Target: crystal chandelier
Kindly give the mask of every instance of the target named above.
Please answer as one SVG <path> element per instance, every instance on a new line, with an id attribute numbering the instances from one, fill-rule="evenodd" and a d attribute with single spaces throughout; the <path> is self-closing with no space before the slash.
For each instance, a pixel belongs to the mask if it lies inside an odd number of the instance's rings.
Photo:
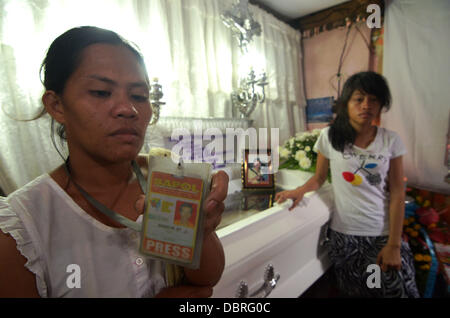
<path id="1" fill-rule="evenodd" d="M 160 100 L 163 96 L 162 87 L 158 82 L 158 78 L 153 78 L 153 82 L 150 86 L 150 101 L 152 109 L 153 112 L 151 121 L 150 121 L 149 125 L 153 125 L 156 124 L 159 119 L 160 115 L 160 106 L 165 104 L 165 102 L 161 102 Z"/>
<path id="2" fill-rule="evenodd" d="M 253 35 L 259 36 L 261 33 L 261 26 L 258 22 L 254 20 L 252 15 L 248 7 L 248 0 L 240 0 L 239 2 L 232 6 L 231 10 L 227 10 L 225 13 L 221 14 L 221 18 L 224 24 L 229 28 L 230 28 L 238 42 L 240 48 L 243 53 L 247 53 L 247 45 L 251 42 Z"/>
<path id="3" fill-rule="evenodd" d="M 232 93 L 231 95 L 233 110 L 238 110 L 241 114 L 241 118 L 248 118 L 250 114 L 254 111 L 258 103 L 263 103 L 265 100 L 265 89 L 264 87 L 268 84 L 266 75 L 267 74 L 263 73 L 257 78 L 253 69 L 252 68 L 247 77 L 241 80 L 240 85 L 237 91 Z"/>

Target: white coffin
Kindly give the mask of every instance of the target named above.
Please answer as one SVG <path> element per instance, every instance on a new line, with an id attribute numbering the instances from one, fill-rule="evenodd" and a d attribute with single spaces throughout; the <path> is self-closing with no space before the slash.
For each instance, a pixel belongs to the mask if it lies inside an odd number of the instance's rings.
<path id="1" fill-rule="evenodd" d="M 225 269 L 221 279 L 214 289 L 213 297 L 227 298 L 235 297 L 241 281 L 246 282 L 250 295 L 264 284 L 264 271 L 269 264 L 273 265 L 275 275 L 280 274 L 276 286 L 267 297 L 298 297 L 320 277 L 331 265 L 327 253 L 326 248 L 322 245 L 333 204 L 333 198 L 330 185 L 327 183 L 317 192 L 308 193 L 302 202 L 302 206 L 297 206 L 293 211 L 287 211 L 293 201 L 288 201 L 235 222 L 217 231 L 219 237 L 224 247 L 225 255 Z M 278 185 L 286 189 L 292 189 L 306 182 L 311 174 L 298 171 L 280 170 L 276 179 Z M 229 193 L 235 191 L 241 180 L 231 180 Z M 262 292 L 255 296 L 260 297 L 266 293 Z"/>

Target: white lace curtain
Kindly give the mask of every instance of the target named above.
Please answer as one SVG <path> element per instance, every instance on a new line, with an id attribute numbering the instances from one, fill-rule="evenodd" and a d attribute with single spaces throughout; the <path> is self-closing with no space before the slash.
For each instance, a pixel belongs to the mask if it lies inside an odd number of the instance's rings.
<path id="1" fill-rule="evenodd" d="M 220 20 L 220 14 L 231 7 L 236 1 L 230 0 L 45 0 L 2 0 L 0 4 L 0 101 L 3 111 L 0 116 L 0 186 L 7 194 L 41 174 L 50 171 L 62 162 L 51 144 L 49 121 L 48 117 L 30 122 L 17 122 L 4 114 L 19 118 L 30 118 L 40 110 L 43 87 L 39 80 L 39 67 L 49 45 L 58 35 L 75 26 L 92 25 L 113 30 L 137 44 L 144 54 L 150 78 L 157 77 L 163 86 L 165 104 L 161 116 L 211 117 L 232 117 L 230 94 L 238 85 L 239 76 L 246 74 L 251 66 L 257 71 L 266 70 L 270 84 L 266 88 L 267 99 L 264 105 L 258 107 L 251 116 L 255 127 L 280 127 L 280 140 L 282 141 L 295 132 L 304 130 L 304 108 L 306 104 L 303 90 L 300 33 L 257 7 L 250 4 L 250 9 L 262 27 L 262 35 L 255 38 L 250 47 L 251 58 L 242 56 L 232 33 Z"/>

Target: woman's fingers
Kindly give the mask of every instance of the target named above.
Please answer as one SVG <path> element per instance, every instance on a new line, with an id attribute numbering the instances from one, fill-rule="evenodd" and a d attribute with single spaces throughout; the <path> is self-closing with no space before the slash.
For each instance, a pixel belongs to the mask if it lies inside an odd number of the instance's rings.
<path id="1" fill-rule="evenodd" d="M 301 200 L 301 198 L 296 198 L 298 199 L 295 199 L 292 205 L 289 209 L 289 211 L 290 211 L 296 207 L 299 203 Z"/>
<path id="2" fill-rule="evenodd" d="M 379 265 L 383 264 L 382 263 L 382 259 L 381 254 L 380 252 L 377 256 L 376 264 Z"/>
<path id="3" fill-rule="evenodd" d="M 206 209 L 206 218 L 204 228 L 205 233 L 208 234 L 214 231 L 220 223 L 221 222 L 222 214 L 224 210 L 224 205 L 222 202 L 218 202 L 213 209 Z"/>
<path id="4" fill-rule="evenodd" d="M 224 206 L 223 202 L 227 196 L 229 179 L 227 174 L 223 171 L 220 171 L 213 175 L 211 185 L 211 190 L 205 202 L 204 206 L 204 210 L 206 213 L 205 227 L 204 229 L 206 234 L 213 232 L 220 223 L 222 214 L 224 210 Z"/>
<path id="5" fill-rule="evenodd" d="M 379 265 L 382 271 L 385 272 L 387 271 L 387 267 L 383 259 L 383 250 L 378 254 L 376 262 L 378 266 Z"/>
<path id="6" fill-rule="evenodd" d="M 213 175 L 211 183 L 211 190 L 207 199 L 207 201 L 214 200 L 218 202 L 220 202 L 224 201 L 227 195 L 229 179 L 227 174 L 223 171 L 219 171 Z"/>
<path id="7" fill-rule="evenodd" d="M 135 203 L 135 208 L 138 213 L 142 214 L 144 211 L 145 199 L 145 195 L 141 194 Z"/>
<path id="8" fill-rule="evenodd" d="M 284 191 L 277 193 L 275 196 L 275 201 L 279 203 L 281 203 L 285 201 L 286 201 L 287 198 L 286 193 L 288 191 Z"/>
<path id="9" fill-rule="evenodd" d="M 393 268 L 396 270 L 400 270 L 401 268 L 401 264 L 396 264 L 392 266 L 394 267 Z"/>
<path id="10" fill-rule="evenodd" d="M 303 198 L 303 194 L 298 191 L 292 190 L 290 191 L 284 191 L 280 192 L 275 195 L 275 201 L 278 203 L 282 203 L 286 201 L 287 199 L 291 199 L 293 200 L 293 204 L 292 205 L 289 209 L 290 210 L 294 209 L 300 202 Z"/>
<path id="11" fill-rule="evenodd" d="M 401 258 L 396 258 L 389 254 L 385 246 L 380 252 L 377 257 L 376 263 L 379 265 L 382 271 L 385 272 L 391 269 L 396 270 L 400 270 L 402 265 L 401 264 Z"/>

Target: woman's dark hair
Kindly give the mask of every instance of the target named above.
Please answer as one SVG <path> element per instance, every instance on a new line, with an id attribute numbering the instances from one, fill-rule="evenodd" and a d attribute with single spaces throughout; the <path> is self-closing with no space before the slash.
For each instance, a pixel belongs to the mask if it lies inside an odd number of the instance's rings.
<path id="1" fill-rule="evenodd" d="M 389 88 L 385 79 L 382 75 L 371 71 L 357 73 L 348 78 L 344 85 L 341 96 L 337 100 L 335 105 L 336 117 L 330 125 L 329 134 L 329 138 L 334 149 L 342 153 L 347 145 L 353 145 L 357 134 L 356 130 L 350 124 L 348 112 L 348 103 L 354 91 L 359 90 L 364 93 L 376 96 L 382 107 L 389 111 L 391 104 L 391 96 Z"/>
<path id="2" fill-rule="evenodd" d="M 46 56 L 41 65 L 40 72 L 42 82 L 46 90 L 51 90 L 60 95 L 63 93 L 67 81 L 81 62 L 82 54 L 83 50 L 90 45 L 99 43 L 123 46 L 127 48 L 133 53 L 140 64 L 145 68 L 144 60 L 136 45 L 129 42 L 113 31 L 91 26 L 81 26 L 69 30 L 62 34 L 53 41 L 48 50 Z M 55 129 L 62 141 L 65 140 L 65 133 L 64 126 L 59 124 L 52 118 L 51 125 L 51 133 L 52 141 L 57 149 L 54 138 Z M 148 76 L 145 70 L 146 78 L 148 82 Z M 44 77 L 42 80 L 42 73 Z"/>

